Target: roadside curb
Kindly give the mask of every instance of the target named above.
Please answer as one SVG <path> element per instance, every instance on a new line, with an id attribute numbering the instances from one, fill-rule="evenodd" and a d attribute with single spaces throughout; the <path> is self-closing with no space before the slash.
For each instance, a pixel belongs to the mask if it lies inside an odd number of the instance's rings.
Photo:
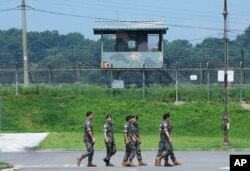
<path id="1" fill-rule="evenodd" d="M 205 149 L 195 148 L 193 149 L 175 149 L 176 152 L 181 151 L 187 151 L 185 152 L 194 151 L 209 151 L 207 152 L 212 151 L 210 152 L 219 151 L 227 151 L 231 152 L 242 151 L 250 151 L 250 149 L 244 148 L 246 149 L 225 149 L 221 148 L 215 149 Z M 64 152 L 81 151 L 86 151 L 86 149 L 40 149 L 38 148 L 34 151 L 39 152 Z M 150 148 L 152 149 L 142 149 L 142 151 L 156 151 L 159 149 L 155 148 Z M 95 149 L 95 151 L 106 151 L 106 149 Z M 117 149 L 117 151 L 124 151 L 124 149 Z"/>

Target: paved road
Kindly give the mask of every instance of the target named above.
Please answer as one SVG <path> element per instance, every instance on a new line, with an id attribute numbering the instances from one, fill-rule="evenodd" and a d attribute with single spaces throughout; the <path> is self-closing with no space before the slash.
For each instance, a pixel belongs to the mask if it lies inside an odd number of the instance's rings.
<path id="1" fill-rule="evenodd" d="M 93 163 L 97 164 L 98 168 L 90 168 L 86 169 L 87 160 L 86 159 L 81 163 L 86 166 L 76 167 L 76 157 L 80 155 L 81 151 L 63 152 L 29 151 L 31 152 L 0 152 L 0 161 L 5 161 L 14 164 L 17 169 L 21 171 L 66 171 L 79 170 L 102 171 L 153 171 L 151 170 L 158 171 L 168 170 L 173 171 L 218 171 L 229 170 L 229 154 L 250 154 L 250 151 L 236 152 L 221 151 L 217 152 L 209 151 L 210 152 L 198 151 L 176 152 L 177 159 L 184 163 L 180 166 L 172 167 L 173 168 L 155 167 L 154 165 L 154 161 L 156 153 L 155 151 L 146 151 L 142 153 L 144 159 L 149 165 L 145 167 L 122 167 L 121 162 L 124 152 L 120 151 L 113 157 L 111 161 L 116 167 L 106 167 L 102 160 L 105 155 L 105 151 L 96 151 L 95 154 Z"/>

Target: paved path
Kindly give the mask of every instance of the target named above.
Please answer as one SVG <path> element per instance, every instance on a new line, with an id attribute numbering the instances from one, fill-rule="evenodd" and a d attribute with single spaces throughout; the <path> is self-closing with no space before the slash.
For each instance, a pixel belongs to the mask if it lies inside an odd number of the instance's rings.
<path id="1" fill-rule="evenodd" d="M 78 167 L 76 165 L 76 157 L 81 155 L 82 151 L 71 151 L 67 152 L 63 151 L 53 152 L 39 151 L 35 152 L 36 151 L 31 151 L 27 152 L 0 152 L 0 161 L 5 161 L 14 164 L 16 169 L 22 171 L 62 171 L 82 170 L 99 171 L 153 171 L 161 171 L 165 170 L 174 171 L 229 171 L 229 154 L 250 154 L 250 151 L 235 152 L 225 151 L 215 151 L 217 152 L 209 151 L 210 152 L 202 151 L 188 151 L 184 152 L 176 151 L 176 157 L 183 163 L 181 166 L 171 167 L 173 168 L 155 167 L 154 163 L 156 151 L 146 151 L 142 152 L 143 158 L 149 165 L 145 167 L 121 167 L 121 161 L 125 152 L 118 151 L 116 155 L 112 158 L 111 162 L 116 165 L 113 167 L 106 167 L 102 160 L 105 155 L 105 151 L 96 151 L 94 157 L 94 162 L 99 167 L 95 168 L 86 168 L 87 160 L 83 160 L 82 166 Z M 135 160 L 134 164 L 137 164 L 136 158 Z"/>
<path id="2" fill-rule="evenodd" d="M 34 150 L 39 145 L 41 141 L 45 139 L 48 134 L 49 133 L 5 133 L 4 134 L 0 134 L 0 151 L 5 152 L 15 152 L 29 150 Z"/>

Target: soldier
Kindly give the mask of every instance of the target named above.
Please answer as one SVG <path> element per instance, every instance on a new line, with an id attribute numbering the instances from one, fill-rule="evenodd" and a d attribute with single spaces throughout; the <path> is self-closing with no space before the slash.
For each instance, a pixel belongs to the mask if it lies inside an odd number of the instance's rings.
<path id="1" fill-rule="evenodd" d="M 166 147 L 170 149 L 168 155 L 164 158 L 165 162 L 164 166 L 168 167 L 169 166 L 171 167 L 172 165 L 168 163 L 168 157 L 169 155 L 172 161 L 174 166 L 179 165 L 180 165 L 182 164 L 178 161 L 177 161 L 173 151 L 173 148 L 172 141 L 169 145 L 169 147 Z M 170 121 L 170 117 L 171 118 L 169 113 L 167 113 L 167 117 L 168 116 L 166 120 L 167 124 L 168 131 L 171 138 L 172 140 L 172 125 Z"/>
<path id="2" fill-rule="evenodd" d="M 104 130 L 103 128 L 104 133 L 105 141 L 107 152 L 106 156 L 103 160 L 106 164 L 106 166 L 114 166 L 114 165 L 110 163 L 110 159 L 116 152 L 116 147 L 114 139 L 112 123 L 112 117 L 109 113 L 106 117 L 107 122 L 104 125 Z"/>
<path id="3" fill-rule="evenodd" d="M 133 136 L 135 131 L 135 129 L 133 125 L 133 116 L 131 115 L 127 115 L 126 118 L 127 124 L 125 124 L 124 128 L 125 146 L 125 153 L 124 158 L 122 164 L 124 166 L 129 166 L 133 167 L 135 166 L 132 161 L 136 154 L 135 139 Z"/>
<path id="4" fill-rule="evenodd" d="M 141 150 L 140 146 L 141 142 L 139 134 L 139 133 L 138 118 L 139 120 L 138 116 L 134 116 L 134 124 L 133 124 L 135 128 L 135 136 L 134 136 L 136 140 L 135 143 L 136 150 L 136 154 L 138 161 L 139 165 L 138 163 L 139 166 L 144 166 L 148 165 L 142 160 Z"/>
<path id="5" fill-rule="evenodd" d="M 96 140 L 93 133 L 93 130 L 91 122 L 93 118 L 93 112 L 87 112 L 86 115 L 87 118 L 84 123 L 83 128 L 84 134 L 83 139 L 87 149 L 87 153 L 84 154 L 79 157 L 77 157 L 77 165 L 80 166 L 81 160 L 85 158 L 86 157 L 88 157 L 88 163 L 87 167 L 96 167 L 96 165 L 92 163 L 94 152 L 94 144 Z"/>
<path id="6" fill-rule="evenodd" d="M 164 129 L 164 124 L 165 126 L 165 130 L 167 130 L 165 119 L 166 117 L 164 113 L 163 117 L 163 121 L 160 125 L 160 136 L 159 147 L 155 162 L 155 166 L 162 166 L 161 163 L 161 159 L 163 159 L 163 155 L 166 153 L 165 143 L 166 139 L 165 137 L 168 133 L 165 134 Z M 165 153 L 163 153 L 164 151 Z"/>
<path id="7" fill-rule="evenodd" d="M 169 119 L 170 121 L 170 115 L 169 113 L 165 113 L 163 116 L 163 121 L 160 125 L 160 135 L 159 148 L 155 163 L 156 166 L 161 166 L 161 159 L 165 158 L 165 162 L 164 166 L 169 167 L 174 166 L 169 163 L 168 162 L 168 156 L 171 156 L 172 161 L 173 159 L 173 163 L 174 165 L 178 165 L 182 164 L 178 161 L 176 159 L 174 156 L 172 143 L 172 139 L 171 132 L 172 126 L 167 124 L 170 124 Z"/>

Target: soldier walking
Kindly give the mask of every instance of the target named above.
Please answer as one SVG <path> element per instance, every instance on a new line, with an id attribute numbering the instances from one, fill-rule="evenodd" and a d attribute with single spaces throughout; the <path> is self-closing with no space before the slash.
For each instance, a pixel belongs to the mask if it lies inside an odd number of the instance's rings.
<path id="1" fill-rule="evenodd" d="M 81 160 L 82 160 L 86 157 L 88 157 L 88 163 L 87 167 L 96 167 L 96 165 L 92 163 L 94 152 L 94 144 L 96 140 L 93 133 L 93 130 L 91 122 L 93 118 L 93 112 L 88 112 L 87 111 L 86 116 L 87 117 L 84 123 L 83 128 L 84 133 L 83 140 L 85 144 L 87 149 L 87 153 L 84 154 L 79 157 L 77 157 L 77 165 L 80 166 Z"/>
<path id="2" fill-rule="evenodd" d="M 142 160 L 141 150 L 140 143 L 141 145 L 141 140 L 139 134 L 139 128 L 138 121 L 139 117 L 138 116 L 134 116 L 134 124 L 133 124 L 135 128 L 135 136 L 134 136 L 136 140 L 135 143 L 136 150 L 136 154 L 138 161 L 138 165 L 140 166 L 144 166 L 148 165 Z"/>
<path id="3" fill-rule="evenodd" d="M 103 131 L 104 131 L 105 142 L 107 151 L 106 157 L 102 160 L 106 163 L 106 166 L 114 166 L 114 165 L 110 163 L 110 159 L 116 152 L 116 147 L 114 139 L 113 129 L 112 124 L 112 117 L 110 114 L 106 116 L 106 121 L 107 121 L 104 125 Z"/>
<path id="4" fill-rule="evenodd" d="M 171 132 L 172 130 L 172 126 L 170 123 L 170 115 L 169 113 L 165 113 L 163 116 L 163 121 L 160 125 L 160 135 L 159 148 L 156 159 L 155 164 L 155 166 L 161 166 L 161 159 L 165 158 L 164 159 L 165 161 L 164 166 L 166 167 L 170 167 L 174 165 L 178 165 L 182 164 L 178 161 L 177 161 L 175 156 L 174 155 L 172 143 L 172 136 Z M 169 155 L 173 162 L 173 165 L 168 162 L 168 159 Z"/>
<path id="5" fill-rule="evenodd" d="M 134 137 L 135 127 L 133 126 L 134 120 L 132 115 L 129 115 L 125 117 L 127 122 L 124 127 L 124 131 L 125 145 L 125 153 L 124 158 L 122 164 L 124 166 L 129 166 L 133 167 L 135 166 L 132 161 L 136 154 L 136 152 L 135 141 L 136 141 Z"/>
<path id="6" fill-rule="evenodd" d="M 174 154 L 173 148 L 173 144 L 171 143 L 170 143 L 168 148 L 170 149 L 169 151 L 169 155 L 172 161 L 174 166 L 177 165 L 181 165 L 181 164 L 180 162 L 176 160 L 176 158 Z M 172 140 L 172 125 L 170 121 L 170 115 L 169 113 L 167 120 L 167 125 L 169 134 Z M 164 159 L 165 161 L 165 165 L 169 166 L 168 163 L 169 165 L 168 161 L 168 157 L 167 155 Z"/>

